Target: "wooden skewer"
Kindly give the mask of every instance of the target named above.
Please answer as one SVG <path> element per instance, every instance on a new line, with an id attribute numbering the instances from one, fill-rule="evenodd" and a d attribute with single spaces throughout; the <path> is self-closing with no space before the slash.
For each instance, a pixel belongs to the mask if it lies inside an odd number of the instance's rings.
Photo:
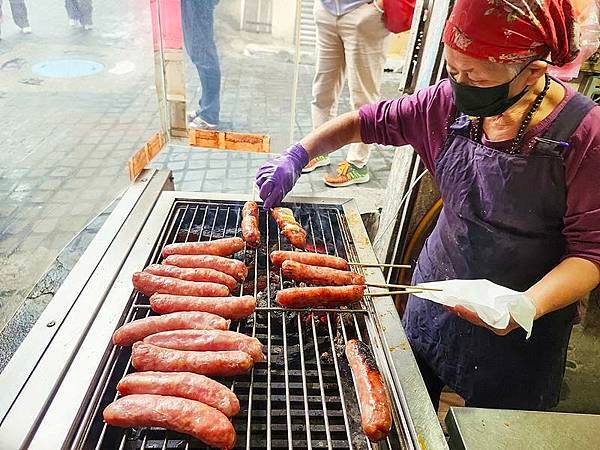
<path id="1" fill-rule="evenodd" d="M 438 288 L 432 288 L 412 285 L 394 284 L 386 284 L 370 283 L 366 283 L 365 285 L 370 287 L 385 288 L 390 288 L 413 289 L 417 289 L 420 291 L 442 291 L 442 289 Z"/>
<path id="2" fill-rule="evenodd" d="M 423 291 L 419 289 L 407 289 L 405 290 L 393 291 L 383 292 L 371 293 L 367 293 L 364 295 L 371 297 L 379 297 L 395 295 L 402 294 L 406 294 L 419 293 Z"/>
<path id="3" fill-rule="evenodd" d="M 349 262 L 347 263 L 351 266 L 364 267 L 380 267 L 401 268 L 406 268 L 410 269 L 412 267 L 409 265 L 396 264 L 378 263 L 363 263 Z"/>

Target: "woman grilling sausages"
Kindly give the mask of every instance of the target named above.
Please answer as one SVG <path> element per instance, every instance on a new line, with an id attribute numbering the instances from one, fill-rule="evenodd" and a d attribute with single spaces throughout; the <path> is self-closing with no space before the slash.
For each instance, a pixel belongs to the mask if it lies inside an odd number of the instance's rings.
<path id="1" fill-rule="evenodd" d="M 577 27 L 569 0 L 458 0 L 446 25 L 443 38 L 449 78 L 409 96 L 368 105 L 330 121 L 260 168 L 256 179 L 266 208 L 278 204 L 294 184 L 307 161 L 353 142 L 377 143 L 398 146 L 411 144 L 435 179 L 445 203 L 437 224 L 421 252 L 413 279 L 415 283 L 448 279 L 487 279 L 523 293 L 513 299 L 535 309 L 535 320 L 531 339 L 513 320 L 502 330 L 488 328 L 476 314 L 462 307 L 451 310 L 432 302 L 410 296 L 403 323 L 433 403 L 437 406 L 443 385 L 451 386 L 472 406 L 543 410 L 557 404 L 565 363 L 567 346 L 578 299 L 600 283 L 600 191 L 597 180 L 600 173 L 600 108 L 583 96 L 547 75 L 548 60 L 559 67 L 577 56 Z"/>

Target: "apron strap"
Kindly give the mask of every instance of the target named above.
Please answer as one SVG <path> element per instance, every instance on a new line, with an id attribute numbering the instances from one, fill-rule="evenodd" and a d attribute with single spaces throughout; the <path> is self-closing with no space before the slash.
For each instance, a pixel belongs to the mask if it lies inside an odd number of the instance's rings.
<path id="1" fill-rule="evenodd" d="M 579 126 L 581 122 L 587 115 L 593 107 L 598 106 L 593 100 L 577 92 L 564 106 L 547 130 L 541 137 L 544 141 L 536 141 L 534 153 L 538 153 L 556 155 L 562 155 L 564 151 L 568 150 L 569 147 L 559 144 L 568 141 Z"/>

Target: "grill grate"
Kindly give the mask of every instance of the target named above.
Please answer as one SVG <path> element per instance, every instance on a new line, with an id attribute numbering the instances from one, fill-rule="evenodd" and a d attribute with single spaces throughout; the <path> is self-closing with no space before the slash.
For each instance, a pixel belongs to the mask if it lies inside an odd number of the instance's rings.
<path id="1" fill-rule="evenodd" d="M 353 336 L 368 342 L 367 323 L 372 318 L 365 305 L 354 309 L 340 308 L 300 311 L 281 310 L 274 302 L 275 292 L 294 283 L 282 278 L 279 270 L 271 267 L 268 255 L 273 249 L 292 250 L 290 244 L 281 235 L 273 219 L 261 211 L 259 219 L 263 243 L 256 249 L 247 249 L 239 255 L 251 269 L 247 280 L 240 288 L 240 295 L 255 294 L 259 305 L 253 317 L 232 323 L 232 329 L 258 338 L 264 344 L 267 361 L 256 365 L 249 375 L 219 380 L 233 390 L 240 400 L 241 412 L 232 420 L 238 436 L 237 449 L 328 448 L 375 448 L 365 439 L 360 426 L 360 416 L 354 385 L 343 351 L 345 342 Z M 111 351 L 91 393 L 73 442 L 73 447 L 89 449 L 205 449 L 204 445 L 188 436 L 158 428 L 124 429 L 108 426 L 102 422 L 102 410 L 117 398 L 116 385 L 123 376 L 132 371 L 129 348 L 114 347 Z M 148 263 L 160 261 L 160 251 L 167 243 L 215 239 L 239 235 L 242 202 L 185 201 L 175 203 L 166 224 Z M 342 208 L 330 205 L 315 205 L 302 203 L 291 205 L 296 217 L 308 233 L 308 249 L 340 256 L 352 261 L 358 260 Z M 389 437 L 378 448 L 396 449 L 409 447 L 399 411 L 394 411 L 395 423 Z M 152 314 L 146 297 L 134 292 L 122 323 L 129 322 Z"/>

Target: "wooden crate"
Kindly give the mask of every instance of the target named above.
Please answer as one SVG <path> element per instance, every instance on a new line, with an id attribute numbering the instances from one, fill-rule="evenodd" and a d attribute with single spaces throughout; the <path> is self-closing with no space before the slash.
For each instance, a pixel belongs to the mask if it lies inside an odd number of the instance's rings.
<path id="1" fill-rule="evenodd" d="M 147 143 L 128 160 L 128 168 L 130 180 L 133 182 L 146 166 L 160 151 L 165 143 L 165 138 L 162 132 L 157 132 L 151 137 Z"/>
<path id="2" fill-rule="evenodd" d="M 188 129 L 189 145 L 208 148 L 215 148 L 227 150 L 231 150 L 257 152 L 270 152 L 270 136 L 267 135 L 232 132 L 213 130 Z"/>

